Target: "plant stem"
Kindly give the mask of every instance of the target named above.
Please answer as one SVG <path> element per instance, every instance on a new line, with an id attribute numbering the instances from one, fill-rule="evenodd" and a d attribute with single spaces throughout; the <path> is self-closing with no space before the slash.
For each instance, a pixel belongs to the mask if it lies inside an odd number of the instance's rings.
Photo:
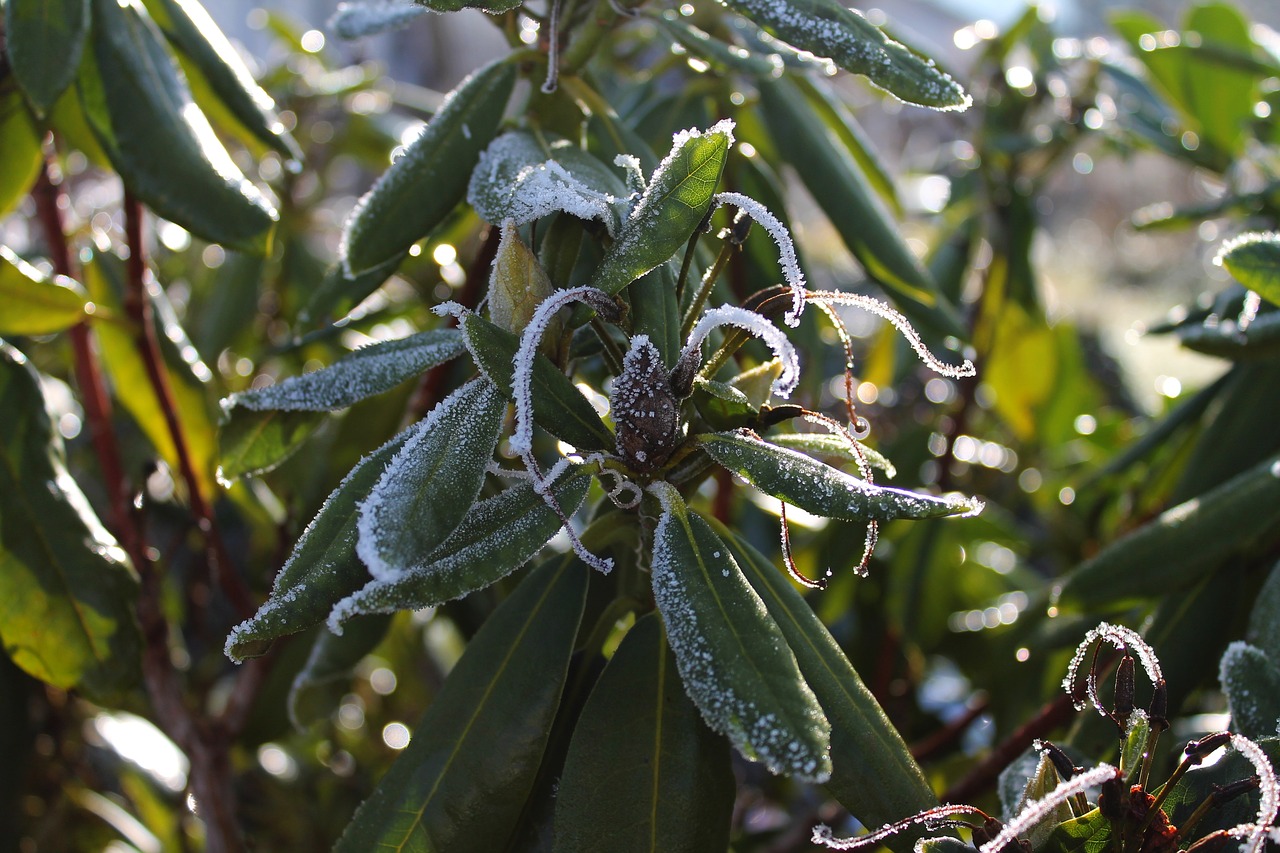
<path id="1" fill-rule="evenodd" d="M 712 288 L 727 264 L 734 250 L 739 247 L 727 238 L 723 243 L 720 251 L 714 263 L 704 276 L 682 321 L 680 339 L 687 339 L 701 313 Z"/>

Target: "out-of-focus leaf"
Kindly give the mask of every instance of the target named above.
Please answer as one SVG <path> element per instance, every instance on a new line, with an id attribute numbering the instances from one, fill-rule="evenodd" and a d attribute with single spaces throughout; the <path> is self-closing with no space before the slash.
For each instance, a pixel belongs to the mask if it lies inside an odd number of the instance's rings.
<path id="1" fill-rule="evenodd" d="M 1255 740 L 1275 736 L 1280 725 L 1280 668 L 1263 650 L 1239 640 L 1229 645 L 1220 662 L 1219 679 L 1223 691 L 1226 695 L 1231 716 L 1231 730 Z"/>
<path id="2" fill-rule="evenodd" d="M 581 392 L 545 356 L 537 355 L 532 369 L 534 421 L 559 438 L 582 450 L 612 450 L 614 446 L 613 434 Z M 518 338 L 474 314 L 467 314 L 461 320 L 468 347 L 484 375 L 506 394 L 510 394 L 514 358 L 519 346 Z"/>
<path id="3" fill-rule="evenodd" d="M 1095 607 L 1101 604 L 1149 595 L 1154 591 L 1166 591 L 1185 585 L 1220 562 L 1224 557 L 1276 532 L 1280 518 L 1280 456 L 1274 456 L 1200 496 L 1165 511 L 1158 518 L 1118 540 L 1070 572 L 1065 578 L 1058 601 L 1072 607 Z"/>
<path id="4" fill-rule="evenodd" d="M 830 633 L 787 579 L 769 561 L 742 538 L 716 522 L 711 522 L 726 542 L 742 572 L 763 601 L 794 654 L 806 681 L 810 684 L 831 724 L 831 778 L 824 783 L 830 793 L 868 826 L 878 826 L 936 805 L 936 798 L 907 747 Z M 911 834 L 905 834 L 902 849 L 909 849 Z"/>
<path id="5" fill-rule="evenodd" d="M 732 142 L 732 123 L 722 122 L 703 132 L 688 130 L 675 135 L 670 153 L 652 174 L 644 192 L 621 227 L 618 238 L 610 247 L 593 275 L 591 285 L 611 294 L 617 294 L 638 278 L 666 261 L 683 248 L 709 209 Z"/>
<path id="6" fill-rule="evenodd" d="M 1269 657 L 1273 663 L 1280 662 L 1280 562 L 1270 570 L 1266 580 L 1254 600 L 1250 614 L 1246 638 L 1248 642 L 1262 649 Z"/>
<path id="7" fill-rule="evenodd" d="M 495 448 L 506 407 L 504 398 L 493 384 L 480 377 L 449 395 L 412 429 L 402 448 L 396 454 L 359 508 L 357 552 L 375 579 L 392 580 L 415 567 L 424 553 L 429 553 L 453 532 L 475 501 Z"/>
<path id="8" fill-rule="evenodd" d="M 1253 232 L 1241 236 L 1224 244 L 1214 262 L 1225 267 L 1239 282 L 1274 304 L 1280 305 L 1280 233 L 1270 232 L 1265 233 Z"/>
<path id="9" fill-rule="evenodd" d="M 672 652 L 667 646 L 657 613 L 639 619 L 623 640 L 595 686 L 575 730 L 557 796 L 555 853 L 593 853 L 602 849 L 618 853 L 703 853 L 727 848 L 735 788 L 727 743 L 707 729 L 683 689 Z"/>
<path id="10" fill-rule="evenodd" d="M 674 40 L 685 47 L 691 54 L 702 59 L 719 70 L 739 72 L 755 76 L 766 76 L 774 73 L 774 67 L 769 57 L 755 54 L 737 45 L 731 45 L 676 16 L 672 9 L 652 16 L 654 23 Z"/>
<path id="11" fill-rule="evenodd" d="M 0 245 L 0 301 L 3 305 L 0 315 L 0 335 L 40 335 L 61 331 L 72 326 L 86 318 L 87 296 L 78 283 L 68 278 L 46 276 L 23 261 L 7 247 Z"/>
<path id="12" fill-rule="evenodd" d="M 529 482 L 522 482 L 473 505 L 454 530 L 443 542 L 395 575 L 372 580 L 336 605 L 329 617 L 330 628 L 336 628 L 355 615 L 419 609 L 443 604 L 493 584 L 529 561 L 559 530 L 564 522 Z M 590 478 L 582 471 L 563 475 L 551 491 L 565 516 L 572 516 L 584 499 Z"/>
<path id="13" fill-rule="evenodd" d="M 305 441 L 325 419 L 325 415 L 317 412 L 276 410 L 259 412 L 243 408 L 234 408 L 218 430 L 218 454 L 217 477 L 222 484 L 230 484 L 243 477 L 260 475 L 273 470 L 297 452 Z"/>
<path id="14" fill-rule="evenodd" d="M 354 276 L 398 258 L 416 242 L 435 229 L 464 197 L 468 181 L 481 153 L 496 132 L 517 75 L 515 65 L 498 59 L 469 76 L 451 93 L 419 137 L 362 198 L 345 226 L 340 254 L 347 273 Z"/>
<path id="15" fill-rule="evenodd" d="M 1243 332 L 1233 321 L 1214 325 L 1189 325 L 1178 330 L 1178 342 L 1188 349 L 1237 361 L 1272 359 L 1280 354 L 1280 311 L 1269 311 L 1255 318 Z"/>
<path id="16" fill-rule="evenodd" d="M 0 171 L 0 217 L 7 216 L 31 188 L 43 162 L 43 154 L 41 148 L 41 134 L 17 91 L 8 91 L 0 94 L 0 154 L 6 167 Z"/>
<path id="17" fill-rule="evenodd" d="M 995 398 L 994 409 L 1009 428 L 1024 441 L 1032 440 L 1038 426 L 1040 413 L 1060 389 L 1060 368 L 1057 343 L 1054 331 L 1040 317 L 1029 312 L 1019 305 L 1008 302 L 991 324 L 995 342 L 991 346 L 991 357 L 983 362 L 983 380 L 993 389 Z"/>
<path id="18" fill-rule="evenodd" d="M 479 9 L 490 14 L 497 15 L 516 8 L 521 4 L 516 0 L 412 0 L 436 12 L 445 12 L 458 11 L 465 8 Z"/>
<path id="19" fill-rule="evenodd" d="M 663 510 L 655 535 L 652 568 L 653 591 L 685 688 L 709 727 L 725 736 L 745 757 L 762 763 L 770 772 L 792 774 L 809 781 L 825 782 L 831 775 L 830 743 L 831 727 L 799 668 L 782 632 L 724 543 L 704 519 L 689 511 L 676 491 L 669 485 L 663 493 Z"/>
<path id="20" fill-rule="evenodd" d="M 354 0 L 354 2 L 340 2 L 327 25 L 339 38 L 350 40 L 378 34 L 400 28 L 429 11 L 425 6 L 417 6 L 395 0 Z"/>
<path id="21" fill-rule="evenodd" d="M 534 782 L 560 698 L 585 600 L 589 570 L 577 560 L 564 558 L 546 563 L 530 573 L 476 634 L 413 734 L 412 739 L 356 815 L 335 848 L 340 853 L 362 853 L 380 846 L 402 849 L 486 853 L 505 848 Z"/>
<path id="22" fill-rule="evenodd" d="M 235 661 L 263 654 L 274 639 L 296 632 L 322 621 L 336 602 L 360 588 L 370 577 L 356 553 L 358 508 L 409 437 L 406 430 L 366 457 L 352 469 L 328 497 L 315 517 L 294 545 L 291 555 L 276 577 L 271 595 L 254 616 L 238 625 L 229 633 L 224 652 Z"/>
<path id="23" fill-rule="evenodd" d="M 116 699 L 139 680 L 142 640 L 132 611 L 138 583 L 126 555 L 99 521 L 65 465 L 62 445 L 46 409 L 40 377 L 21 352 L 0 341 L 0 449 L 0 637 L 9 658 L 28 673 L 59 688 L 78 688 L 99 699 Z"/>
<path id="24" fill-rule="evenodd" d="M 75 78 L 89 28 L 89 0 L 8 0 L 4 10 L 7 55 L 12 72 L 37 114 L 45 115 Z"/>
<path id="25" fill-rule="evenodd" d="M 274 101 L 255 81 L 250 71 L 221 30 L 198 0 L 143 0 L 149 13 L 171 43 L 183 53 L 234 117 L 258 139 L 288 158 L 300 160 L 303 152 L 276 115 Z"/>
<path id="26" fill-rule="evenodd" d="M 1201 495 L 1280 451 L 1280 432 L 1270 427 L 1280 419 L 1280 361 L 1239 361 L 1223 378 L 1224 387 L 1202 420 L 1202 426 L 1169 500 L 1174 503 L 1181 503 Z"/>
<path id="27" fill-rule="evenodd" d="M 970 499 L 943 498 L 897 489 L 872 485 L 793 450 L 779 447 L 740 432 L 698 435 L 698 443 L 715 461 L 742 477 L 765 493 L 818 515 L 851 520 L 891 520 L 899 518 L 928 518 L 975 514 L 983 508 L 981 502 Z"/>
<path id="28" fill-rule="evenodd" d="M 843 69 L 866 76 L 871 82 L 905 102 L 945 110 L 965 110 L 972 100 L 959 84 L 935 66 L 933 62 L 891 39 L 859 13 L 833 0 L 786 0 L 782 3 L 763 0 L 732 0 L 726 5 L 750 19 L 772 35 L 796 48 L 832 60 Z"/>
<path id="29" fill-rule="evenodd" d="M 77 84 L 84 109 L 97 139 L 130 191 L 157 213 L 208 240 L 253 253 L 265 254 L 278 213 L 260 191 L 240 172 L 196 105 L 155 24 L 135 1 L 122 6 L 115 0 L 93 0 L 92 57 L 83 62 Z"/>
<path id="30" fill-rule="evenodd" d="M 400 253 L 386 261 L 354 275 L 347 273 L 341 263 L 334 263 L 326 273 L 299 314 L 299 324 L 305 326 L 327 320 L 336 314 L 346 313 L 375 291 L 392 276 L 407 257 L 407 253 Z"/>
<path id="31" fill-rule="evenodd" d="M 373 615 L 354 620 L 346 626 L 341 636 L 321 630 L 302 670 L 296 675 L 290 687 L 287 700 L 288 715 L 295 728 L 302 729 L 328 718 L 350 689 L 353 672 L 357 664 L 378 646 L 386 635 L 391 623 L 391 616 Z"/>

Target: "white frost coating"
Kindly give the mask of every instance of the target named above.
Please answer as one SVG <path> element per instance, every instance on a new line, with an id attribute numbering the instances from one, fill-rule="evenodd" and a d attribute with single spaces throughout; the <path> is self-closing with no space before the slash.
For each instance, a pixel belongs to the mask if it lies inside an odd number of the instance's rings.
<path id="1" fill-rule="evenodd" d="M 251 410 L 310 411 L 331 411 L 349 406 L 361 400 L 388 390 L 408 378 L 459 355 L 466 347 L 455 330 L 433 330 L 397 340 L 371 344 L 344 357 L 328 367 L 302 375 L 288 378 L 273 386 L 233 394 L 220 403 L 226 412 L 238 406 Z"/>
<path id="2" fill-rule="evenodd" d="M 1254 822 L 1240 825 L 1228 831 L 1229 835 L 1247 839 L 1241 848 L 1244 853 L 1260 853 L 1280 809 L 1280 783 L 1277 779 L 1275 771 L 1265 753 L 1254 741 L 1240 734 L 1231 734 L 1231 746 L 1254 765 L 1259 779 L 1260 801 L 1258 814 Z"/>
<path id="3" fill-rule="evenodd" d="M 911 828 L 923 825 L 930 829 L 936 829 L 950 823 L 945 819 L 961 815 L 971 815 L 975 813 L 974 807 L 962 804 L 945 804 L 917 814 L 904 820 L 884 825 L 879 828 L 864 835 L 847 838 L 836 838 L 828 825 L 820 824 L 814 827 L 811 839 L 813 844 L 819 844 L 833 850 L 855 850 L 879 844 L 883 840 Z"/>
<path id="4" fill-rule="evenodd" d="M 613 165 L 623 169 L 627 186 L 636 194 L 642 194 L 646 187 L 646 180 L 643 173 L 641 163 L 638 157 L 628 154 L 619 154 L 614 157 Z"/>
<path id="5" fill-rule="evenodd" d="M 979 853 L 998 853 L 1009 843 L 1015 841 L 1020 834 L 1051 813 L 1057 806 L 1070 798 L 1119 775 L 1119 771 L 1114 767 L 1104 763 L 1062 782 L 1042 799 L 1028 802 L 1017 816 L 1003 827 L 997 835 L 979 848 Z"/>
<path id="6" fill-rule="evenodd" d="M 1138 633 L 1129 628 L 1103 622 L 1088 632 L 1074 654 L 1062 683 L 1064 690 L 1069 694 L 1073 694 L 1073 687 L 1077 680 L 1080 666 L 1086 654 L 1095 642 L 1104 641 L 1111 643 L 1118 650 L 1135 652 L 1153 686 L 1163 680 L 1160 664 L 1153 650 Z M 1086 684 L 1088 699 L 1100 713 L 1107 715 L 1097 695 L 1096 680 L 1091 671 Z M 1082 710 L 1087 706 L 1084 701 L 1072 698 L 1076 710 Z"/>
<path id="7" fill-rule="evenodd" d="M 860 294 L 832 291 L 814 291 L 806 294 L 807 301 L 846 305 L 862 308 L 890 322 L 908 341 L 921 360 L 937 373 L 953 378 L 966 378 L 976 375 L 976 369 L 972 362 L 966 358 L 960 366 L 949 365 L 940 361 L 931 353 L 907 318 L 880 300 Z"/>
<path id="8" fill-rule="evenodd" d="M 784 398 L 789 397 L 799 381 L 799 361 L 795 348 L 780 330 L 760 314 L 738 306 L 724 305 L 707 311 L 692 330 L 681 354 L 681 360 L 699 350 L 709 333 L 719 326 L 730 325 L 742 329 L 762 339 L 771 349 L 782 365 L 782 372 L 772 385 L 773 392 Z"/>
<path id="9" fill-rule="evenodd" d="M 366 0 L 362 2 L 340 2 L 326 25 L 339 37 L 348 40 L 374 35 L 401 27 L 421 15 L 434 11 L 427 7 L 395 0 Z"/>
<path id="10" fill-rule="evenodd" d="M 432 312 L 441 317 L 451 317 L 456 319 L 460 319 L 471 313 L 465 306 L 455 301 L 446 301 L 431 308 Z"/>
<path id="11" fill-rule="evenodd" d="M 724 192 L 715 196 L 715 205 L 731 204 L 743 211 L 768 232 L 778 246 L 780 262 L 784 276 L 792 292 L 792 306 L 785 316 L 786 325 L 797 328 L 805 303 L 806 283 L 797 258 L 793 241 L 787 228 L 761 203 L 747 196 L 733 192 Z"/>

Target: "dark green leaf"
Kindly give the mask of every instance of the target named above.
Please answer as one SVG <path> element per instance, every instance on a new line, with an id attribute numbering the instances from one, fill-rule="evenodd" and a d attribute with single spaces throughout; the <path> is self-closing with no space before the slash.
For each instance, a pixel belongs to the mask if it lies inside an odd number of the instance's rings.
<path id="1" fill-rule="evenodd" d="M 1086 814 L 1059 824 L 1055 827 L 1038 851 L 1045 853 L 1102 853 L 1111 848 L 1111 822 L 1096 808 Z"/>
<path id="2" fill-rule="evenodd" d="M 613 434 L 586 398 L 561 371 L 542 354 L 535 357 L 532 377 L 534 421 L 554 435 L 581 450 L 611 450 L 615 447 Z M 488 379 L 505 393 L 510 395 L 512 387 L 513 360 L 519 346 L 519 338 L 476 315 L 468 313 L 460 319 L 468 347 L 478 366 Z"/>
<path id="3" fill-rule="evenodd" d="M 382 263 L 355 275 L 348 274 L 341 263 L 333 264 L 318 285 L 299 314 L 299 324 L 304 326 L 329 320 L 336 314 L 345 314 L 376 290 L 394 274 L 408 254 L 401 253 Z"/>
<path id="4" fill-rule="evenodd" d="M 504 849 L 535 778 L 559 701 L 586 596 L 588 569 L 577 561 L 565 557 L 535 569 L 479 630 L 414 732 L 410 743 L 357 813 L 335 848 L 340 853 L 362 853 L 380 847 L 408 850 L 490 853 Z"/>
<path id="5" fill-rule="evenodd" d="M 332 630 L 357 614 L 386 613 L 401 610 L 414 610 L 446 603 L 493 584 L 529 561 L 560 529 L 564 521 L 533 488 L 531 482 L 520 482 L 496 495 L 474 504 L 446 540 L 395 574 L 372 580 L 335 606 L 328 620 Z M 582 470 L 563 475 L 552 490 L 564 515 L 572 515 L 584 500 L 590 479 Z"/>
<path id="6" fill-rule="evenodd" d="M 594 274 L 590 284 L 610 294 L 616 294 L 682 249 L 709 209 L 732 142 L 732 125 L 723 122 L 703 132 L 685 131 L 675 136 L 671 151 L 650 177 L 649 184 L 622 226 L 617 240 L 612 244 Z"/>
<path id="7" fill-rule="evenodd" d="M 927 59 L 891 39 L 859 13 L 844 6 L 836 0 L 787 0 L 780 2 L 765 0 L 730 0 L 726 5 L 745 16 L 774 36 L 798 49 L 832 60 L 844 70 L 864 75 L 873 83 L 906 102 L 943 110 L 964 110 L 972 101 L 961 86 Z"/>
<path id="8" fill-rule="evenodd" d="M 1258 316 L 1243 330 L 1234 322 L 1220 322 L 1215 325 L 1204 324 L 1183 326 L 1178 331 L 1178 340 L 1181 345 L 1192 350 L 1237 361 L 1274 358 L 1280 354 L 1280 311 L 1269 311 Z"/>
<path id="9" fill-rule="evenodd" d="M 1280 722 L 1280 668 L 1263 650 L 1238 640 L 1229 646 L 1222 658 L 1219 673 L 1222 690 L 1226 695 L 1231 716 L 1231 730 L 1254 740 L 1276 736 Z"/>
<path id="10" fill-rule="evenodd" d="M 356 275 L 400 257 L 411 245 L 434 230 L 463 198 L 470 177 L 482 151 L 495 134 L 516 79 L 516 65 L 498 60 L 473 73 L 456 88 L 407 152 L 390 167 L 360 201 L 346 225 L 341 250 L 342 260 L 349 274 Z"/>
<path id="11" fill-rule="evenodd" d="M 1066 575 L 1059 599 L 1075 607 L 1095 607 L 1101 603 L 1124 600 L 1185 585 L 1220 562 L 1225 557 L 1276 531 L 1280 518 L 1280 456 L 1272 457 L 1206 493 L 1165 511 L 1159 517 L 1103 549 Z"/>
<path id="12" fill-rule="evenodd" d="M 87 296 L 76 281 L 62 277 L 49 277 L 27 264 L 5 246 L 0 245 L 0 302 L 4 306 L 0 314 L 0 335 L 40 335 L 61 331 L 86 319 Z"/>
<path id="13" fill-rule="evenodd" d="M 653 590 L 686 691 L 712 729 L 724 735 L 745 757 L 762 763 L 771 773 L 791 773 L 808 781 L 825 781 L 831 776 L 830 742 L 831 728 L 779 628 L 725 544 L 704 519 L 690 512 L 673 487 L 665 486 L 663 511 L 655 534 L 652 571 Z"/>
<path id="14" fill-rule="evenodd" d="M 914 814 L 938 804 L 928 783 L 904 742 L 832 636 L 788 580 L 766 558 L 738 536 L 714 522 L 748 581 L 759 595 L 793 651 L 802 672 L 831 723 L 831 778 L 824 784 L 833 796 L 868 826 L 877 826 Z M 904 835 L 904 849 L 909 849 L 911 836 Z"/>
<path id="15" fill-rule="evenodd" d="M 35 111 L 43 117 L 75 78 L 89 28 L 89 0 L 8 0 L 5 9 L 6 52 L 13 73 Z"/>
<path id="16" fill-rule="evenodd" d="M 150 14 L 167 37 L 187 58 L 234 117 L 257 138 L 286 157 L 301 160 L 302 152 L 275 113 L 274 101 L 255 81 L 250 71 L 221 30 L 198 0 L 143 0 Z"/>
<path id="17" fill-rule="evenodd" d="M 759 407 L 752 404 L 746 394 L 729 384 L 700 378 L 695 379 L 695 384 L 692 400 L 699 413 L 712 428 L 724 430 L 746 426 L 759 416 Z"/>
<path id="18" fill-rule="evenodd" d="M 1223 266 L 1244 286 L 1256 292 L 1274 304 L 1280 305 L 1280 234 L 1251 232 L 1225 243 L 1214 261 Z"/>
<path id="19" fill-rule="evenodd" d="M 657 613 L 639 619 L 623 640 L 598 681 L 576 726 L 557 796 L 555 853 L 592 853 L 605 849 L 614 853 L 703 853 L 727 849 L 735 789 L 727 743 L 707 729 L 684 691 Z"/>
<path id="20" fill-rule="evenodd" d="M 277 213 L 271 204 L 239 170 L 191 98 L 189 90 L 154 23 L 136 2 L 123 6 L 114 0 L 93 0 L 92 61 L 83 62 L 78 84 L 81 99 L 95 135 L 130 191 L 159 214 L 203 238 L 252 253 L 265 254 Z"/>
<path id="21" fill-rule="evenodd" d="M 324 420 L 326 416 L 318 412 L 296 411 L 255 411 L 244 408 L 235 408 L 220 426 L 218 432 L 218 459 L 217 476 L 220 482 L 229 484 L 244 476 L 257 476 L 273 470 L 293 455 Z"/>
<path id="22" fill-rule="evenodd" d="M 304 666 L 294 679 L 289 691 L 287 701 L 289 719 L 296 728 L 302 729 L 328 718 L 350 690 L 355 667 L 382 642 L 391 624 L 391 616 L 373 615 L 353 620 L 346 625 L 342 636 L 321 630 Z"/>
<path id="23" fill-rule="evenodd" d="M 713 459 L 766 493 L 817 515 L 852 520 L 912 518 L 916 519 L 975 514 L 981 510 L 982 503 L 973 499 L 945 498 L 869 484 L 798 452 L 773 445 L 742 433 L 718 433 L 697 436 L 699 443 Z"/>
<path id="24" fill-rule="evenodd" d="M 646 334 L 662 356 L 664 364 L 669 368 L 674 366 L 681 349 L 679 307 L 676 300 L 676 276 L 678 269 L 673 268 L 672 262 L 660 265 L 633 283 L 627 292 L 631 308 L 632 334 Z"/>
<path id="25" fill-rule="evenodd" d="M 369 580 L 368 571 L 356 556 L 358 506 L 367 496 L 410 435 L 407 429 L 366 457 L 351 470 L 325 501 L 318 513 L 295 544 L 289 558 L 276 577 L 271 595 L 254 616 L 237 626 L 228 637 L 224 652 L 233 659 L 238 660 L 263 654 L 274 639 L 299 631 L 323 620 L 336 602 L 356 591 Z"/>
<path id="26" fill-rule="evenodd" d="M 0 455 L 0 635 L 8 658 L 32 675 L 59 688 L 78 688 L 99 699 L 116 698 L 139 681 L 142 640 L 132 612 L 138 583 L 126 555 L 96 517 L 84 495 L 65 467 L 62 443 L 47 412 L 39 375 L 19 351 L 0 341 Z"/>
<path id="27" fill-rule="evenodd" d="M 1280 563 L 1277 563 L 1270 571 L 1266 580 L 1253 601 L 1246 637 L 1248 642 L 1262 649 L 1274 663 L 1280 660 Z"/>
<path id="28" fill-rule="evenodd" d="M 42 134 L 29 113 L 20 94 L 14 90 L 0 94 L 0 154 L 6 166 L 0 172 L 0 217 L 7 215 L 25 197 L 32 186 L 43 164 L 43 153 L 41 147 Z"/>

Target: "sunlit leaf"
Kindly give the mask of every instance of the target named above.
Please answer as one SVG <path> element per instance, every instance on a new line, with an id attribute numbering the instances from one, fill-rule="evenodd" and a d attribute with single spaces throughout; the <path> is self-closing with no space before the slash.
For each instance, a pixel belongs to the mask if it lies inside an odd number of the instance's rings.
<path id="1" fill-rule="evenodd" d="M 1280 305 L 1280 232 L 1251 232 L 1225 243 L 1215 258 L 1215 263 L 1225 267 L 1239 282 L 1274 304 Z"/>
<path id="2" fill-rule="evenodd" d="M 36 113 L 45 115 L 75 78 L 89 28 L 89 0 L 8 0 L 4 9 L 7 57 L 13 73 Z"/>
<path id="3" fill-rule="evenodd" d="M 0 155 L 4 158 L 5 168 L 0 171 L 0 217 L 7 215 L 26 195 L 31 188 L 44 162 L 41 141 L 42 134 L 24 104 L 20 93 L 11 90 L 0 94 Z"/>
<path id="4" fill-rule="evenodd" d="M 397 29 L 429 11 L 425 6 L 416 6 L 401 2 L 389 2 L 385 0 L 353 0 L 353 2 L 340 2 L 332 17 L 328 20 L 328 25 L 339 38 L 352 40 Z"/>
<path id="5" fill-rule="evenodd" d="M 4 306 L 0 313 L 0 335 L 38 335 L 61 331 L 85 319 L 88 300 L 82 287 L 75 281 L 62 277 L 48 277 L 24 262 L 7 247 L 0 245 L 0 299 Z"/>

